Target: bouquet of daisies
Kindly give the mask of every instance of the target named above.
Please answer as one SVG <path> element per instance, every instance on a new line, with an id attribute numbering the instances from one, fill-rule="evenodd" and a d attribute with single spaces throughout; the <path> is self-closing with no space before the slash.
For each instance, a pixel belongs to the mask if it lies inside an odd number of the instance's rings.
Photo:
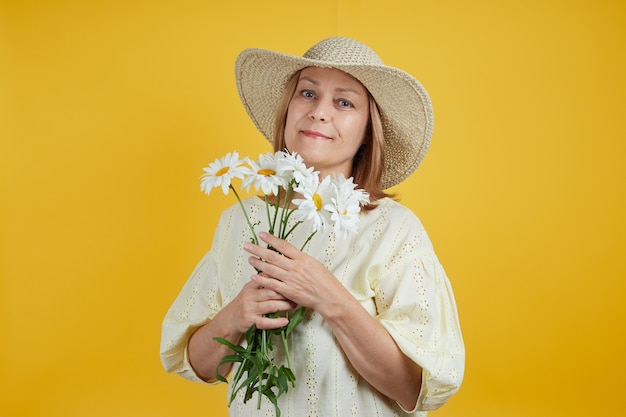
<path id="1" fill-rule="evenodd" d="M 252 235 L 252 243 L 258 244 L 257 234 L 239 195 L 232 183 L 234 178 L 241 179 L 241 187 L 249 191 L 251 187 L 264 196 L 269 227 L 268 233 L 286 240 L 297 226 L 304 222 L 312 222 L 312 232 L 301 245 L 300 250 L 304 249 L 318 230 L 331 229 L 337 239 L 356 232 L 361 206 L 369 204 L 369 196 L 364 190 L 358 189 L 352 179 L 339 175 L 333 178 L 327 177 L 320 181 L 318 172 L 306 166 L 301 156 L 295 153 L 279 152 L 262 154 L 256 161 L 245 158 L 240 159 L 236 151 L 209 164 L 201 178 L 201 189 L 209 195 L 213 188 L 220 187 L 225 195 L 231 190 L 235 195 L 242 209 Z M 225 356 L 217 367 L 229 363 L 239 363 L 239 367 L 233 378 L 229 406 L 240 390 L 245 389 L 244 402 L 248 401 L 257 392 L 259 408 L 262 395 L 274 403 L 277 417 L 281 414 L 277 402 L 279 397 L 289 389 L 289 384 L 295 387 L 295 378 L 290 358 L 287 338 L 292 331 L 304 318 L 304 307 L 299 307 L 289 319 L 289 324 L 282 328 L 270 330 L 259 330 L 252 325 L 245 334 L 246 343 L 237 346 L 222 338 L 214 339 L 233 350 L 234 354 Z M 284 349 L 287 364 L 276 365 L 271 353 L 274 348 L 273 336 L 279 337 Z M 228 382 L 224 376 L 217 372 L 215 377 L 224 382 Z M 293 216 L 295 222 L 288 223 Z"/>

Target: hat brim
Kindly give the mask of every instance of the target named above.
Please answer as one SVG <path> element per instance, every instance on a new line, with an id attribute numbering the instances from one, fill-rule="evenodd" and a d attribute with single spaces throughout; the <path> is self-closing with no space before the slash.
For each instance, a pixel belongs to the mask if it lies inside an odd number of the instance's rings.
<path id="1" fill-rule="evenodd" d="M 384 190 L 399 183 L 409 176 L 416 169 L 423 159 L 430 144 L 434 122 L 431 102 L 427 92 L 419 82 L 409 74 L 396 68 L 383 65 L 340 65 L 330 62 L 289 55 L 263 49 L 251 48 L 243 51 L 237 58 L 235 69 L 237 86 L 241 100 L 248 114 L 258 129 L 271 143 L 273 139 L 276 111 L 290 77 L 296 72 L 310 66 L 340 69 L 356 78 L 366 87 L 377 103 L 380 111 L 385 139 L 385 157 L 381 185 Z"/>

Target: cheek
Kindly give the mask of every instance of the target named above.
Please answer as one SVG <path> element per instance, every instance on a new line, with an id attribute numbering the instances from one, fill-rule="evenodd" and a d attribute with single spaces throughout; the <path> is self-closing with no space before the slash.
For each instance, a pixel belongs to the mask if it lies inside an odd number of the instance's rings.
<path id="1" fill-rule="evenodd" d="M 294 126 L 297 118 L 297 110 L 294 106 L 290 104 L 289 108 L 288 106 L 286 117 L 285 120 L 285 124 L 286 130 L 289 128 Z"/>
<path id="2" fill-rule="evenodd" d="M 303 111 L 302 106 L 299 106 L 296 102 L 292 100 L 287 110 L 285 121 L 285 127 L 284 138 L 286 146 L 290 145 L 288 142 L 294 138 L 298 130 L 298 122 L 302 117 Z"/>
<path id="3" fill-rule="evenodd" d="M 294 126 L 294 119 L 292 111 L 288 111 L 285 121 L 285 130 L 284 128 L 285 134 L 285 141 L 290 134 L 290 131 L 293 130 Z"/>
<path id="4" fill-rule="evenodd" d="M 367 120 L 363 120 L 362 118 L 355 118 L 350 120 L 346 120 L 343 125 L 343 129 L 344 135 L 356 144 L 360 145 L 364 140 L 365 136 L 367 132 Z"/>

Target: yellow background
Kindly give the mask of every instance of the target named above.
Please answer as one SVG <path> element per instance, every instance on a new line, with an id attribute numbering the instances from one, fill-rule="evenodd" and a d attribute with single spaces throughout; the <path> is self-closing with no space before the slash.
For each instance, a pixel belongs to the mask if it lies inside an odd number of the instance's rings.
<path id="1" fill-rule="evenodd" d="M 233 196 L 202 195 L 198 186 L 202 166 L 234 149 L 251 157 L 270 149 L 247 118 L 239 102 L 233 76 L 234 58 L 245 47 L 260 47 L 298 54 L 328 35 L 357 37 L 375 49 L 385 62 L 414 74 L 428 89 L 434 102 L 436 125 L 431 150 L 419 170 L 396 190 L 425 224 L 455 288 L 467 349 L 466 379 L 460 393 L 433 417 L 618 416 L 626 415 L 625 305 L 626 157 L 626 7 L 622 1 L 594 0 L 463 1 L 321 0 L 310 2 L 244 0 L 225 2 L 180 0 L 0 1 L 0 416 L 226 416 L 224 387 L 209 388 L 163 372 L 158 357 L 161 319 L 189 274 L 210 244 L 219 211 L 234 202 Z"/>

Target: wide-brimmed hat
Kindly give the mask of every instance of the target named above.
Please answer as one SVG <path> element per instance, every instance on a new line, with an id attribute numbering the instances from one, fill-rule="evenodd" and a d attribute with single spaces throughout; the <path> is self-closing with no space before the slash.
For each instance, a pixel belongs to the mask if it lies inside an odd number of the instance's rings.
<path id="1" fill-rule="evenodd" d="M 394 67 L 386 66 L 373 50 L 359 41 L 343 37 L 331 37 L 316 44 L 301 57 L 256 48 L 246 49 L 237 57 L 235 69 L 237 86 L 242 103 L 253 122 L 263 135 L 272 143 L 277 108 L 290 78 L 295 72 L 310 66 L 340 69 L 358 80 L 366 87 L 377 103 L 381 116 L 385 140 L 384 163 L 381 188 L 386 189 L 404 180 L 416 169 L 424 157 L 429 146 L 434 122 L 430 98 L 421 84 L 411 75 Z"/>

